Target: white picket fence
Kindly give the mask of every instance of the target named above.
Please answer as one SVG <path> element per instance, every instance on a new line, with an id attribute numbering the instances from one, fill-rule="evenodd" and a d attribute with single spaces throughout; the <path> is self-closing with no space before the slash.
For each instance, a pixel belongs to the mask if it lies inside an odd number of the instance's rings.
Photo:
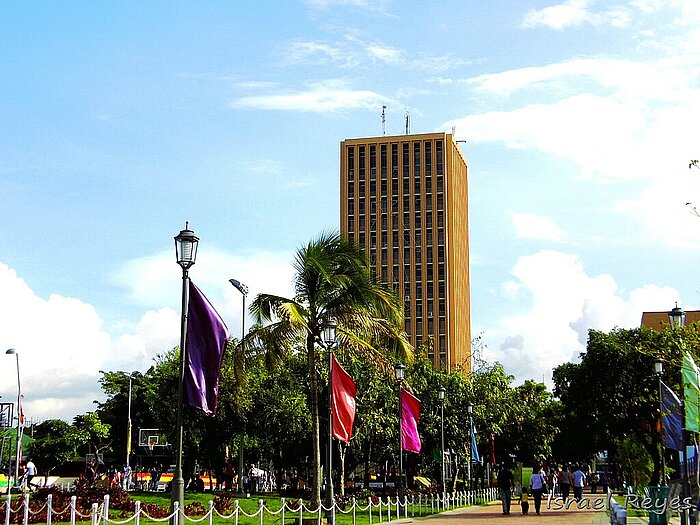
<path id="1" fill-rule="evenodd" d="M 371 498 L 364 507 L 352 497 L 350 508 L 342 509 L 336 504 L 332 507 L 326 507 L 322 505 L 313 510 L 296 500 L 289 502 L 282 498 L 280 510 L 272 511 L 266 507 L 263 500 L 259 500 L 257 512 L 250 514 L 244 511 L 236 499 L 232 514 L 225 515 L 218 512 L 214 507 L 214 502 L 209 500 L 209 509 L 202 517 L 189 517 L 179 510 L 176 501 L 172 513 L 165 517 L 157 518 L 150 516 L 141 509 L 140 501 L 135 501 L 135 513 L 128 518 L 118 520 L 109 517 L 109 496 L 105 495 L 101 503 L 94 502 L 89 514 L 83 514 L 76 509 L 76 496 L 71 497 L 68 507 L 61 509 L 53 509 L 51 494 L 39 510 L 30 510 L 30 494 L 24 494 L 17 508 L 12 508 L 9 494 L 0 509 L 4 510 L 5 525 L 9 525 L 12 520 L 12 514 L 22 514 L 21 522 L 25 525 L 29 524 L 30 514 L 36 515 L 46 511 L 46 525 L 51 525 L 53 516 L 70 512 L 69 524 L 83 523 L 89 520 L 91 525 L 139 525 L 142 518 L 154 522 L 170 522 L 174 525 L 187 525 L 187 523 L 204 523 L 212 525 L 215 516 L 227 520 L 232 520 L 232 525 L 238 525 L 241 517 L 256 518 L 259 525 L 265 525 L 265 517 L 281 525 L 288 525 L 290 520 L 297 525 L 303 525 L 311 520 L 317 525 L 321 525 L 323 516 L 331 513 L 331 523 L 335 523 L 335 514 L 352 515 L 352 524 L 357 525 L 356 512 L 368 512 L 370 525 L 376 520 L 380 522 L 396 520 L 415 516 L 417 507 L 419 516 L 430 507 L 430 514 L 440 512 L 454 508 L 489 503 L 497 498 L 497 489 L 489 488 L 444 494 L 422 495 L 407 497 L 401 503 L 398 497 L 377 498 L 377 503 L 373 503 Z"/>

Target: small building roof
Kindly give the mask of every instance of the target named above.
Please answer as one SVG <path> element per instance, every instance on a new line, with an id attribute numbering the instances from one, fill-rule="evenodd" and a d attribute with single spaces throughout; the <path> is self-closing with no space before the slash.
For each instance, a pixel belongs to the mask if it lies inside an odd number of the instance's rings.
<path id="1" fill-rule="evenodd" d="M 641 326 L 659 330 L 663 329 L 670 326 L 668 311 L 662 311 L 658 312 L 643 312 L 641 320 Z M 686 319 L 685 324 L 688 325 L 695 323 L 700 322 L 700 310 L 693 311 L 685 311 Z"/>

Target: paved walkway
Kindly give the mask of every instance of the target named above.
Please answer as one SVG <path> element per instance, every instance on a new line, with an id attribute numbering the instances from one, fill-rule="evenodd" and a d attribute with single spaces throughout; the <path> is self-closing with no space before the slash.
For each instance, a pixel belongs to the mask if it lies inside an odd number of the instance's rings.
<path id="1" fill-rule="evenodd" d="M 530 512 L 526 515 L 522 514 L 518 501 L 514 499 L 511 508 L 511 515 L 502 515 L 501 501 L 497 500 L 485 505 L 475 506 L 447 511 L 439 514 L 423 518 L 410 518 L 392 521 L 386 525 L 423 523 L 420 525 L 451 525 L 484 524 L 498 523 L 504 525 L 538 525 L 542 523 L 546 525 L 609 525 L 609 514 L 606 507 L 606 496 L 602 494 L 584 494 L 582 502 L 578 507 L 575 503 L 570 504 L 568 509 L 562 504 L 561 499 L 550 501 L 549 505 L 543 499 L 540 516 L 535 514 L 532 498 L 530 498 Z M 649 521 L 648 517 L 629 516 L 627 520 L 627 525 L 648 525 Z M 680 518 L 676 516 L 669 521 L 669 525 L 680 525 Z"/>
<path id="2" fill-rule="evenodd" d="M 510 515 L 503 515 L 500 499 L 485 505 L 452 510 L 436 515 L 420 519 L 404 519 L 393 523 L 416 523 L 420 521 L 427 525 L 464 525 L 465 520 L 469 523 L 483 524 L 498 523 L 505 525 L 536 525 L 540 523 L 552 525 L 558 524 L 567 525 L 609 525 L 609 516 L 606 510 L 593 510 L 604 508 L 606 498 L 602 495 L 585 495 L 580 509 L 575 505 L 571 505 L 568 510 L 562 505 L 552 501 L 548 509 L 546 500 L 543 501 L 540 515 L 535 515 L 532 499 L 530 501 L 530 511 L 529 515 L 523 515 L 517 500 L 513 501 Z"/>

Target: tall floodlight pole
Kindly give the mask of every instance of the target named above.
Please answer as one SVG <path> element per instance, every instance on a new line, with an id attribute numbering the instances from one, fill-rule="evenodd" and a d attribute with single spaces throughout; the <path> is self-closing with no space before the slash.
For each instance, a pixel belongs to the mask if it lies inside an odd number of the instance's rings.
<path id="1" fill-rule="evenodd" d="M 243 484 L 244 466 L 244 458 L 243 454 L 244 442 L 244 431 L 242 427 L 239 436 L 239 449 L 238 476 L 237 487 L 239 494 L 243 494 L 244 488 Z M 242 321 L 241 342 L 245 336 L 245 322 L 246 308 L 245 310 L 246 297 L 249 291 L 247 286 L 235 279 L 229 279 L 229 282 L 242 294 Z"/>
<path id="2" fill-rule="evenodd" d="M 399 363 L 395 368 L 396 377 L 398 384 L 398 403 L 399 425 L 399 465 L 398 488 L 398 494 L 399 502 L 403 501 L 404 490 L 403 485 L 403 451 L 402 428 L 403 413 L 402 406 L 402 392 L 405 368 L 403 364 Z"/>
<path id="3" fill-rule="evenodd" d="M 445 388 L 441 386 L 438 392 L 441 403 L 441 479 L 443 490 L 443 494 L 447 493 L 446 492 L 445 477 L 445 459 L 444 461 L 445 453 L 444 424 L 444 410 Z"/>
<path id="4" fill-rule="evenodd" d="M 21 383 L 20 379 L 19 356 L 18 352 L 14 348 L 6 349 L 6 355 L 15 355 L 16 360 L 17 382 L 17 419 L 16 442 L 16 451 L 15 474 L 15 484 L 19 479 L 19 466 L 21 458 L 22 428 L 21 397 Z M 8 488 L 9 486 L 9 478 L 8 480 Z"/>
<path id="5" fill-rule="evenodd" d="M 332 473 L 333 440 L 332 385 L 331 373 L 332 367 L 333 350 L 336 340 L 336 324 L 331 318 L 323 324 L 323 333 L 324 343 L 328 352 L 328 368 L 329 372 L 328 383 L 328 404 L 329 424 L 328 447 L 327 472 L 327 507 L 329 508 L 328 521 L 328 525 L 333 525 L 335 516 L 334 510 L 335 502 L 333 486 Z"/>
<path id="6" fill-rule="evenodd" d="M 188 313 L 189 283 L 188 269 L 195 264 L 199 239 L 195 235 L 188 227 L 187 221 L 185 227 L 175 238 L 176 260 L 182 269 L 182 293 L 181 316 L 180 359 L 176 429 L 177 446 L 176 451 L 176 465 L 172 482 L 171 499 L 172 511 L 175 507 L 175 503 L 178 503 L 179 512 L 184 512 L 184 483 L 182 467 L 183 437 L 183 413 L 184 375 L 187 355 L 186 338 Z M 173 523 L 179 523 L 178 516 L 174 516 Z"/>

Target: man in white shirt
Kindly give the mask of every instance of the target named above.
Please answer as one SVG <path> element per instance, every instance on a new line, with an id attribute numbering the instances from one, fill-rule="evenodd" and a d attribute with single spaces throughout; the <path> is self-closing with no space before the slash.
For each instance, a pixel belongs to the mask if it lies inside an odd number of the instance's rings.
<path id="1" fill-rule="evenodd" d="M 36 473 L 36 469 L 35 465 L 29 457 L 26 463 L 26 487 L 33 491 L 32 487 L 37 487 L 37 485 L 32 483 L 31 482 Z"/>
<path id="2" fill-rule="evenodd" d="M 573 481 L 573 487 L 574 497 L 577 501 L 581 501 L 582 497 L 583 489 L 585 485 L 586 476 L 581 470 L 578 465 L 572 475 Z"/>

